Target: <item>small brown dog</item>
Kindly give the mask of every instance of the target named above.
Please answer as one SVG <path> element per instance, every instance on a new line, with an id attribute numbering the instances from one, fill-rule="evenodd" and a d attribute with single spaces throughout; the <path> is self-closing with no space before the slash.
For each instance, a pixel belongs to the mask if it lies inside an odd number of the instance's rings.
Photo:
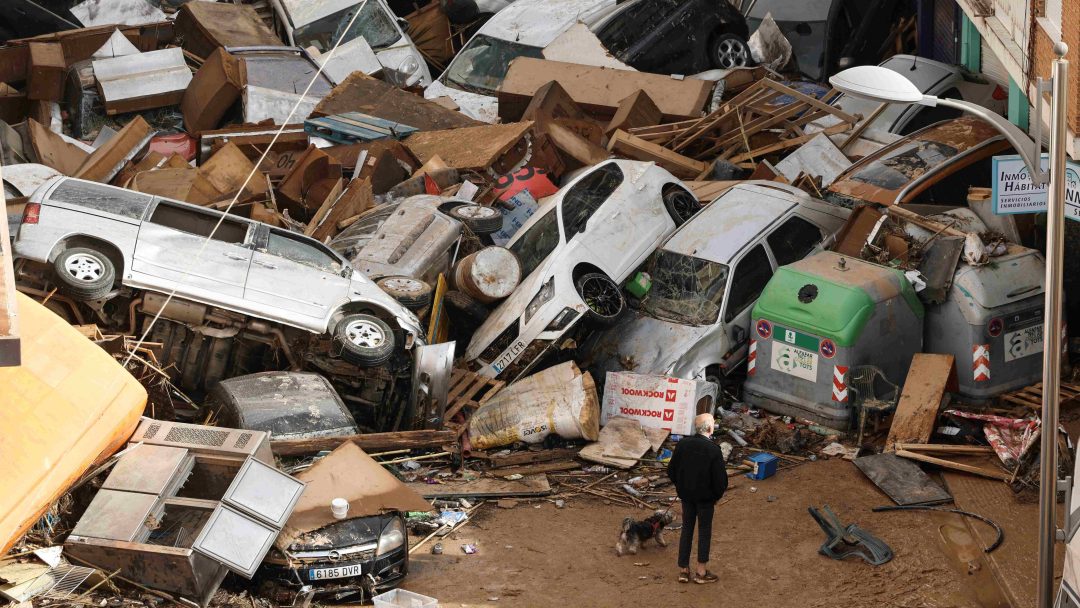
<path id="1" fill-rule="evenodd" d="M 621 556 L 628 552 L 633 555 L 637 553 L 643 542 L 653 538 L 660 547 L 667 547 L 667 542 L 663 535 L 665 527 L 673 521 L 674 517 L 670 510 L 656 510 L 651 516 L 641 521 L 636 521 L 632 518 L 627 518 L 623 520 L 618 540 L 615 547 L 617 555 Z"/>

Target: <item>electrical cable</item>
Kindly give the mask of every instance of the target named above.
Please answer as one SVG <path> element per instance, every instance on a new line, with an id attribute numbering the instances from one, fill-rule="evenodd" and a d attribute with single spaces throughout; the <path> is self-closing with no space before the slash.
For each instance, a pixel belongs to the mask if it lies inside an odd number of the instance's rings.
<path id="1" fill-rule="evenodd" d="M 991 553 L 1003 543 L 1004 539 L 1004 531 L 998 524 L 986 517 L 966 511 L 954 509 L 932 506 L 910 505 L 901 505 L 897 506 L 882 506 L 873 508 L 871 512 L 908 511 L 923 510 L 957 514 L 977 519 L 993 527 L 997 533 L 997 538 L 989 547 L 984 549 L 984 553 Z"/>

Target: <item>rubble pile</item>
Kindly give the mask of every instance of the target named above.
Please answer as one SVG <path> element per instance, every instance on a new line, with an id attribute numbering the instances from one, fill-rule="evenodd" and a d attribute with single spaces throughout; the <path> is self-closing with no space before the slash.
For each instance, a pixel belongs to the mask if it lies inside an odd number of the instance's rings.
<path id="1" fill-rule="evenodd" d="M 482 509 L 592 501 L 637 511 L 670 510 L 678 502 L 665 465 L 697 414 L 714 413 L 729 472 L 757 483 L 825 458 L 849 459 L 899 505 L 943 504 L 953 498 L 927 474 L 944 469 L 1006 482 L 1017 490 L 1037 486 L 1044 262 L 1023 216 L 995 215 L 987 188 L 964 169 L 1008 147 L 986 121 L 968 117 L 907 129 L 917 108 L 902 120 L 824 83 L 841 65 L 802 66 L 805 40 L 789 40 L 770 12 L 747 18 L 733 4 L 642 0 L 688 11 L 682 31 L 605 0 L 474 2 L 343 2 L 286 0 L 265 2 L 95 0 L 110 12 L 75 6 L 9 37 L 0 48 L 0 156 L 8 231 L 0 230 L 3 306 L 20 325 L 1 317 L 0 388 L 12 411 L 0 426 L 21 437 L 0 453 L 26 465 L 0 509 L 0 596 L 15 602 L 121 605 L 293 605 L 404 595 L 411 552 L 458 553 L 453 536 Z M 854 32 L 891 56 L 844 57 L 889 69 L 938 69 L 935 62 L 902 54 L 912 14 L 884 15 L 881 1 Z M 896 471 L 917 477 L 930 498 L 888 485 Z M 816 517 L 828 536 L 845 529 L 826 506 Z M 684 38 L 704 48 L 675 53 L 661 48 Z M 739 482 L 724 503 L 758 488 Z M 1062 384 L 1063 398 L 1080 398 L 1080 387 Z M 1069 446 L 1062 445 L 1061 467 L 1072 470 Z M 465 542 L 463 555 L 485 550 Z"/>

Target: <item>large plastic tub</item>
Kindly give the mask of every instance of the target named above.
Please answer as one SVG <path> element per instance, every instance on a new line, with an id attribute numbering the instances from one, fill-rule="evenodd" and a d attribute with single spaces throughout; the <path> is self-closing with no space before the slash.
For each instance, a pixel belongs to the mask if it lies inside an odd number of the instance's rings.
<path id="1" fill-rule="evenodd" d="M 394 589 L 372 598 L 375 608 L 438 608 L 439 604 L 437 599 L 402 589 Z"/>

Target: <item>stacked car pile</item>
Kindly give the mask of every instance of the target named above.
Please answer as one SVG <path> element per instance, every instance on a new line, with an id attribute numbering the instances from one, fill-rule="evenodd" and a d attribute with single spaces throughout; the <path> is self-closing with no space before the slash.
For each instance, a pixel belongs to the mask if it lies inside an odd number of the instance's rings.
<path id="1" fill-rule="evenodd" d="M 166 379 L 147 411 L 165 424 L 208 423 L 271 434 L 233 455 L 227 477 L 198 469 L 211 458 L 203 445 L 143 437 L 177 468 L 144 503 L 181 529 L 172 536 L 141 529 L 125 543 L 184 546 L 194 566 L 212 549 L 192 532 L 219 515 L 177 516 L 177 510 L 232 510 L 268 528 L 259 555 L 218 555 L 215 562 L 250 576 L 268 551 L 272 582 L 299 587 L 329 578 L 340 598 L 395 586 L 407 570 L 402 516 L 372 514 L 412 508 L 409 497 L 346 496 L 363 507 L 338 523 L 310 514 L 335 497 L 328 479 L 365 460 L 337 452 L 298 477 L 324 494 L 291 502 L 272 519 L 224 491 L 265 445 L 287 459 L 358 443 L 372 449 L 442 449 L 458 461 L 473 449 L 542 442 L 551 435 L 597 442 L 581 456 L 606 465 L 629 466 L 670 431 L 684 432 L 697 412 L 748 401 L 802 424 L 848 431 L 855 369 L 877 364 L 891 383 L 902 384 L 912 357 L 925 349 L 966 360 L 971 346 L 988 348 L 986 377 L 961 381 L 961 395 L 982 399 L 1036 380 L 1042 285 L 998 293 L 1042 264 L 1015 223 L 991 215 L 975 187 L 990 178 L 981 165 L 1008 145 L 983 122 L 906 109 L 883 112 L 798 75 L 823 80 L 841 65 L 882 59 L 865 49 L 875 23 L 906 23 L 903 2 L 876 2 L 868 11 L 841 2 L 810 29 L 817 41 L 843 13 L 852 43 L 820 42 L 823 61 L 810 66 L 816 47 L 803 39 L 795 51 L 766 7 L 694 0 L 540 0 L 404 3 L 381 0 L 289 0 L 244 4 L 191 0 L 102 23 L 100 12 L 58 5 L 43 18 L 4 26 L 39 29 L 0 47 L 0 146 L 18 289 L 105 344 L 127 364 L 137 354 Z M 884 62 L 926 90 L 1001 105 L 992 86 L 958 69 L 899 54 Z M 206 603 L 220 579 L 185 586 L 169 581 L 143 582 Z M 940 339 L 962 317 L 974 329 L 951 342 Z M 206 486 L 202 494 L 183 491 L 186 466 Z M 182 425 L 176 436 L 212 437 L 204 426 Z M 281 528 L 294 506 L 303 523 Z M 627 423 L 639 436 L 633 447 L 624 442 Z M 902 28 L 879 33 L 902 44 Z"/>

